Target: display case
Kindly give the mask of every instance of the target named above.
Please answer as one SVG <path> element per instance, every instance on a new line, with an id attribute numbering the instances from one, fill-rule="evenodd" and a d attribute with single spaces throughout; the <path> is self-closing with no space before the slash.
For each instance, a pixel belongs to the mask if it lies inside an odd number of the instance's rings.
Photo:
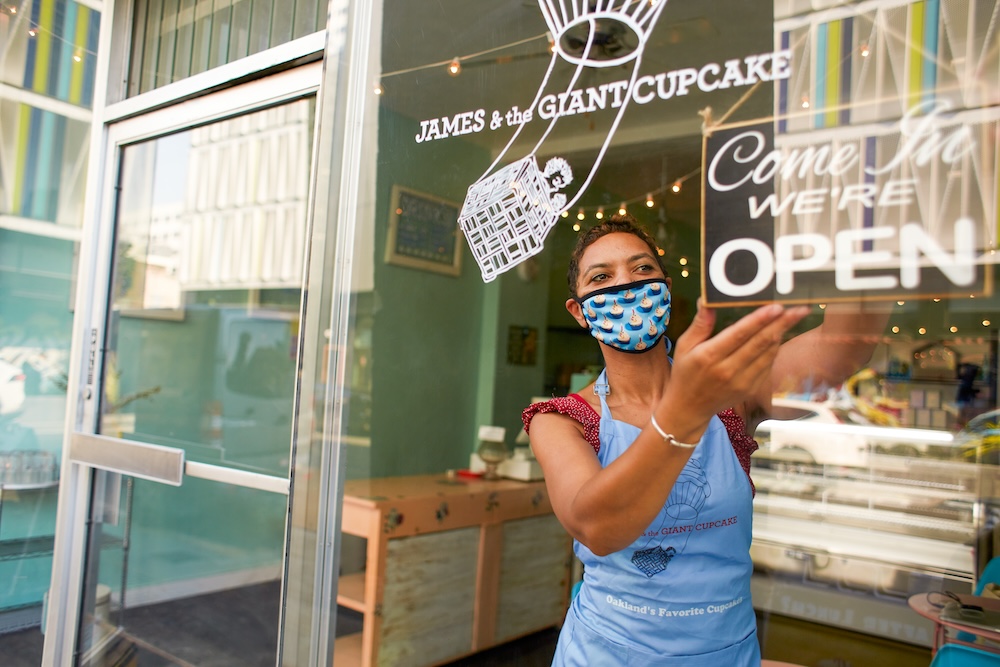
<path id="1" fill-rule="evenodd" d="M 349 480 L 344 487 L 343 532 L 366 540 L 366 563 L 359 572 L 343 572 L 338 583 L 337 604 L 363 614 L 363 632 L 341 636 L 336 640 L 334 663 L 340 665 L 419 667 L 441 664 L 563 622 L 569 599 L 572 541 L 553 514 L 544 482 L 495 481 L 434 475 Z"/>
<path id="2" fill-rule="evenodd" d="M 772 422 L 759 432 L 761 448 L 752 458 L 752 478 L 756 486 L 754 536 L 751 551 L 755 566 L 753 597 L 757 609 L 927 648 L 932 644 L 933 626 L 907 609 L 906 599 L 914 593 L 942 590 L 970 593 L 978 570 L 993 555 L 998 467 L 979 462 L 982 442 L 941 431 L 790 421 Z"/>

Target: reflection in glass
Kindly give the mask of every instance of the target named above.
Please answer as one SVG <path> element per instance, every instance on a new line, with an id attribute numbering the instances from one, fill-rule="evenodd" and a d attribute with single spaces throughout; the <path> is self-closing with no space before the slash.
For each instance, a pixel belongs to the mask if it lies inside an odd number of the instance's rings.
<path id="1" fill-rule="evenodd" d="M 282 546 L 287 497 L 188 477 L 181 488 L 99 473 L 97 488 L 112 486 L 121 500 L 115 508 L 102 507 L 103 520 L 91 534 L 87 586 L 80 635 L 83 663 L 94 667 L 127 664 L 130 657 L 142 664 L 203 664 L 274 665 L 277 644 Z"/>
<path id="2" fill-rule="evenodd" d="M 302 100 L 122 148 L 99 431 L 104 435 L 185 449 L 186 460 L 287 478 L 292 434 L 306 220 L 305 207 L 313 112 L 313 99 Z M 94 665 L 110 665 L 133 654 L 139 659 L 198 664 L 222 660 L 241 665 L 274 665 L 288 497 L 186 476 L 180 489 L 96 471 L 92 503 L 95 520 L 89 538 L 80 649 Z"/>
<path id="3" fill-rule="evenodd" d="M 114 282 L 105 373 L 102 433 L 184 448 L 188 458 L 287 476 L 296 361 L 312 102 L 304 100 L 125 148 L 122 157 L 122 187 L 119 201 Z"/>

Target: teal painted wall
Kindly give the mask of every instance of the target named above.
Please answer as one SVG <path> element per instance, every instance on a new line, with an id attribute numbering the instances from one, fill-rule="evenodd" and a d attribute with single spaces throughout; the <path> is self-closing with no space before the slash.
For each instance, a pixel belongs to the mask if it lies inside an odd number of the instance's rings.
<path id="1" fill-rule="evenodd" d="M 537 327 L 540 343 L 544 342 L 548 271 L 544 268 L 535 282 L 523 282 L 511 271 L 487 286 L 462 236 L 462 272 L 459 278 L 387 264 L 383 261 L 392 185 L 400 185 L 462 204 L 467 188 L 491 163 L 487 151 L 457 138 L 420 145 L 413 140 L 419 129 L 418 122 L 383 110 L 380 118 L 374 273 L 372 352 L 373 361 L 371 477 L 434 473 L 468 466 L 480 424 L 506 426 L 508 444 L 512 443 L 520 423 L 520 410 L 543 388 L 544 348 L 540 345 L 536 363 L 525 367 L 507 364 L 507 332 L 510 325 Z"/>

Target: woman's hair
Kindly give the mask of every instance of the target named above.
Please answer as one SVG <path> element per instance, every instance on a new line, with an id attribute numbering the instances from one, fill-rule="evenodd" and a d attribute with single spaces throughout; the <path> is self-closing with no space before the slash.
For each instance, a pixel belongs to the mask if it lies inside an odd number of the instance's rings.
<path id="1" fill-rule="evenodd" d="M 601 223 L 589 229 L 579 237 L 576 245 L 570 257 L 567 279 L 570 295 L 576 297 L 576 285 L 579 275 L 579 262 L 586 249 L 600 238 L 613 233 L 627 233 L 635 235 L 647 245 L 665 276 L 668 275 L 658 251 L 656 243 L 652 236 L 629 214 L 620 214 L 616 213 Z"/>

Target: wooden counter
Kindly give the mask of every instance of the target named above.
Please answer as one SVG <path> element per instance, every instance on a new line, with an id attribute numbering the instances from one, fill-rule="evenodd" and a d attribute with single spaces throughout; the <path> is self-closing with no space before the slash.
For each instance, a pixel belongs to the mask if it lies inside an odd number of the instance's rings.
<path id="1" fill-rule="evenodd" d="M 435 475 L 346 481 L 343 511 L 343 532 L 367 539 L 365 571 L 340 577 L 337 603 L 364 614 L 363 633 L 337 639 L 335 665 L 418 667 L 441 664 L 562 622 L 569 599 L 571 540 L 553 515 L 544 482 L 486 481 Z"/>

